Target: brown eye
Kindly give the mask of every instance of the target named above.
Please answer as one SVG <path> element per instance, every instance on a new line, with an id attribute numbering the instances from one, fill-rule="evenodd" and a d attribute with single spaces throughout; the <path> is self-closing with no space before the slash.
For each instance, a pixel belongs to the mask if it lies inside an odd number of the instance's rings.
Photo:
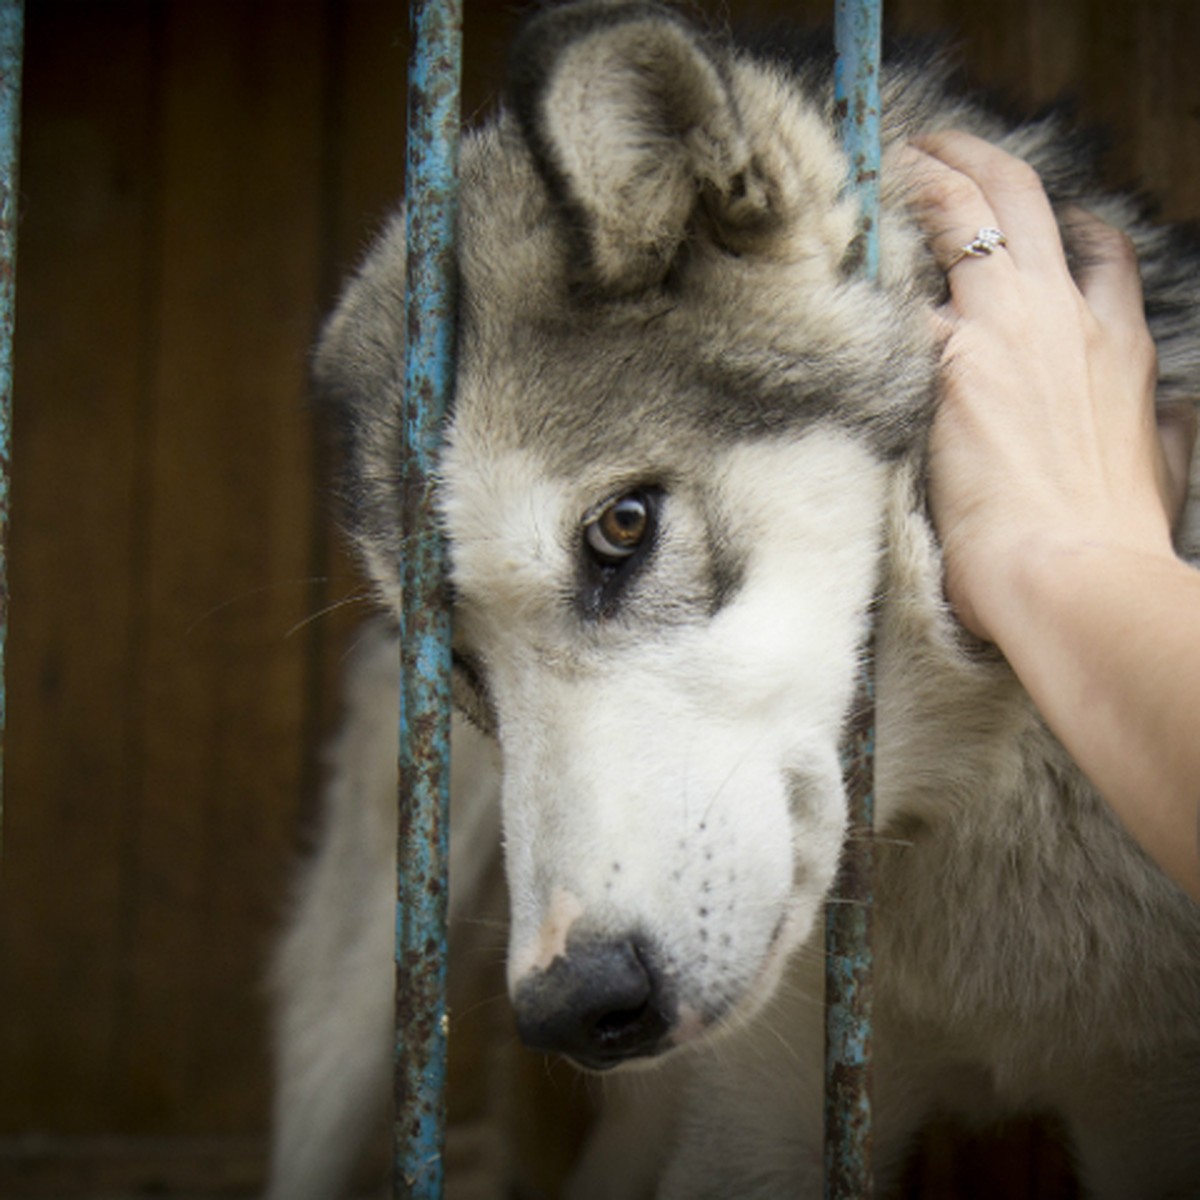
<path id="1" fill-rule="evenodd" d="M 635 490 L 615 498 L 585 524 L 584 533 L 587 546 L 605 564 L 616 564 L 630 557 L 647 539 L 652 527 L 652 512 L 650 500 L 644 491 Z"/>

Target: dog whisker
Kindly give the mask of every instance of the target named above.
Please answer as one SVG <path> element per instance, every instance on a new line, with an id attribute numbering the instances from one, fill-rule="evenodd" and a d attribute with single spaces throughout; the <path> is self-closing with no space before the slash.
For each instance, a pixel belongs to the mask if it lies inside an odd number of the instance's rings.
<path id="1" fill-rule="evenodd" d="M 246 589 L 214 605 L 196 618 L 185 628 L 183 636 L 187 639 L 203 625 L 221 613 L 268 593 L 311 586 L 330 582 L 329 577 L 311 576 L 276 581 Z"/>
<path id="2" fill-rule="evenodd" d="M 368 602 L 373 598 L 370 589 L 363 587 L 336 601 L 332 602 L 294 624 L 284 634 L 285 639 L 290 638 L 303 629 L 317 621 L 345 607 Z"/>
<path id="3" fill-rule="evenodd" d="M 506 993 L 500 993 L 495 995 L 480 999 L 456 1011 L 452 1016 L 456 1019 L 464 1019 L 486 1010 L 495 1008 L 499 1006 L 508 1007 L 508 997 Z"/>
<path id="4" fill-rule="evenodd" d="M 764 732 L 742 751 L 733 765 L 719 784 L 710 798 L 702 817 L 702 823 L 707 821 L 711 814 L 713 807 L 729 783 L 750 758 L 755 755 L 769 736 L 769 732 Z"/>
<path id="5" fill-rule="evenodd" d="M 479 916 L 458 916 L 454 918 L 454 925 L 492 929 L 507 934 L 508 922 L 500 918 L 491 918 Z"/>

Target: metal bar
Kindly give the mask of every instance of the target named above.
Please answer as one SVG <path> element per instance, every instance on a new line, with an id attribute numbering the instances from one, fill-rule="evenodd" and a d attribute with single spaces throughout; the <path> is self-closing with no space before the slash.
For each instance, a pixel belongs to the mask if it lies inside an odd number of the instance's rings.
<path id="1" fill-rule="evenodd" d="M 3 774 L 6 715 L 5 658 L 7 638 L 9 592 L 7 558 L 9 514 L 13 375 L 13 349 L 18 211 L 18 161 L 24 20 L 23 0 L 0 0 L 0 849 L 3 843 Z"/>
<path id="2" fill-rule="evenodd" d="M 436 520 L 434 482 L 441 429 L 453 388 L 455 260 L 454 252 L 461 75 L 461 0 L 414 0 L 410 7 L 411 55 L 409 66 L 406 183 L 407 245 L 406 354 L 402 517 L 404 560 L 402 565 L 400 771 L 396 930 L 396 1021 L 394 1080 L 393 1197 L 440 1198 L 444 1189 L 445 1093 L 447 1059 L 446 934 L 448 888 L 450 623 L 444 580 L 444 554 Z"/>
<path id="3" fill-rule="evenodd" d="M 882 0 L 835 0 L 835 104 L 842 142 L 850 162 L 849 187 L 860 199 L 859 235 L 862 241 L 861 272 L 866 278 L 876 279 L 879 265 L 878 224 L 880 157 L 880 115 L 879 66 L 881 54 Z"/>
<path id="4" fill-rule="evenodd" d="M 867 646 L 857 700 L 843 753 L 848 801 L 848 830 L 838 879 L 826 915 L 825 1200 L 864 1200 L 873 1194 L 871 1151 L 871 1004 L 872 832 L 874 820 L 874 684 L 873 642 Z M 850 167 L 848 185 L 860 200 L 858 267 L 864 278 L 875 279 L 879 271 L 878 222 L 880 155 L 879 116 L 879 74 L 882 0 L 837 0 L 835 14 L 835 103 Z"/>

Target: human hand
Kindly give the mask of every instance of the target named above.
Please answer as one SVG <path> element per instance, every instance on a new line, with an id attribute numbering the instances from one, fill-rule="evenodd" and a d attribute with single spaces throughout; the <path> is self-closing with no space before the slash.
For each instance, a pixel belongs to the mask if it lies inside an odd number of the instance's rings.
<path id="1" fill-rule="evenodd" d="M 1157 356 L 1143 314 L 1140 281 L 1131 243 L 1125 236 L 1086 212 L 1069 217 L 1086 246 L 1091 265 L 1078 285 L 1069 274 L 1055 216 L 1033 168 L 988 143 L 960 132 L 942 132 L 918 139 L 905 153 L 917 184 L 913 204 L 939 262 L 946 266 L 982 227 L 1003 229 L 1009 244 L 984 258 L 962 258 L 949 268 L 950 299 L 935 317 L 944 342 L 942 395 L 931 433 L 929 500 L 944 555 L 947 596 L 963 624 L 979 637 L 995 641 L 997 616 L 989 602 L 1006 590 L 996 585 L 1027 556 L 1064 554 L 1106 546 L 1148 555 L 1172 555 L 1169 530 L 1183 498 L 1195 424 L 1190 412 L 1177 415 L 1161 439 L 1154 407 Z"/>

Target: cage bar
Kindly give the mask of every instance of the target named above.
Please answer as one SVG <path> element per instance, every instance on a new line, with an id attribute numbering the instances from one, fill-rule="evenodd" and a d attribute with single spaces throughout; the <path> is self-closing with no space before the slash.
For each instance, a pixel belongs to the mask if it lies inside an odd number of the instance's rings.
<path id="1" fill-rule="evenodd" d="M 407 263 L 405 397 L 402 495 L 400 777 L 397 868 L 393 1174 L 393 1197 L 434 1198 L 443 1195 L 448 1019 L 446 997 L 449 802 L 450 620 L 444 582 L 444 555 L 435 512 L 434 483 L 438 442 L 454 381 L 455 226 L 461 78 L 461 0 L 414 0 L 410 7 L 411 56 L 409 61 L 406 178 Z"/>
<path id="2" fill-rule="evenodd" d="M 866 648 L 858 693 L 843 752 L 848 802 L 848 830 L 838 880 L 826 909 L 825 1200 L 863 1200 L 873 1194 L 871 1151 L 871 1060 L 872 1011 L 871 952 L 875 737 L 873 643 Z M 859 199 L 857 268 L 865 279 L 877 278 L 879 258 L 878 227 L 880 157 L 879 94 L 882 0 L 835 0 L 835 102 L 842 140 L 849 162 L 848 187 Z"/>
<path id="3" fill-rule="evenodd" d="M 15 323 L 15 294 L 18 214 L 18 162 L 24 16 L 23 0 L 0 0 L 0 848 L 3 842 L 3 776 L 6 717 L 5 659 L 7 638 L 9 596 L 7 554 L 9 517 L 13 376 L 13 338 Z"/>
<path id="4" fill-rule="evenodd" d="M 880 112 L 879 67 L 881 55 L 882 0 L 835 0 L 835 106 L 839 123 L 841 140 L 849 161 L 849 187 L 859 200 L 860 273 L 872 281 L 878 274 L 879 258 L 878 225 L 880 158 Z"/>

